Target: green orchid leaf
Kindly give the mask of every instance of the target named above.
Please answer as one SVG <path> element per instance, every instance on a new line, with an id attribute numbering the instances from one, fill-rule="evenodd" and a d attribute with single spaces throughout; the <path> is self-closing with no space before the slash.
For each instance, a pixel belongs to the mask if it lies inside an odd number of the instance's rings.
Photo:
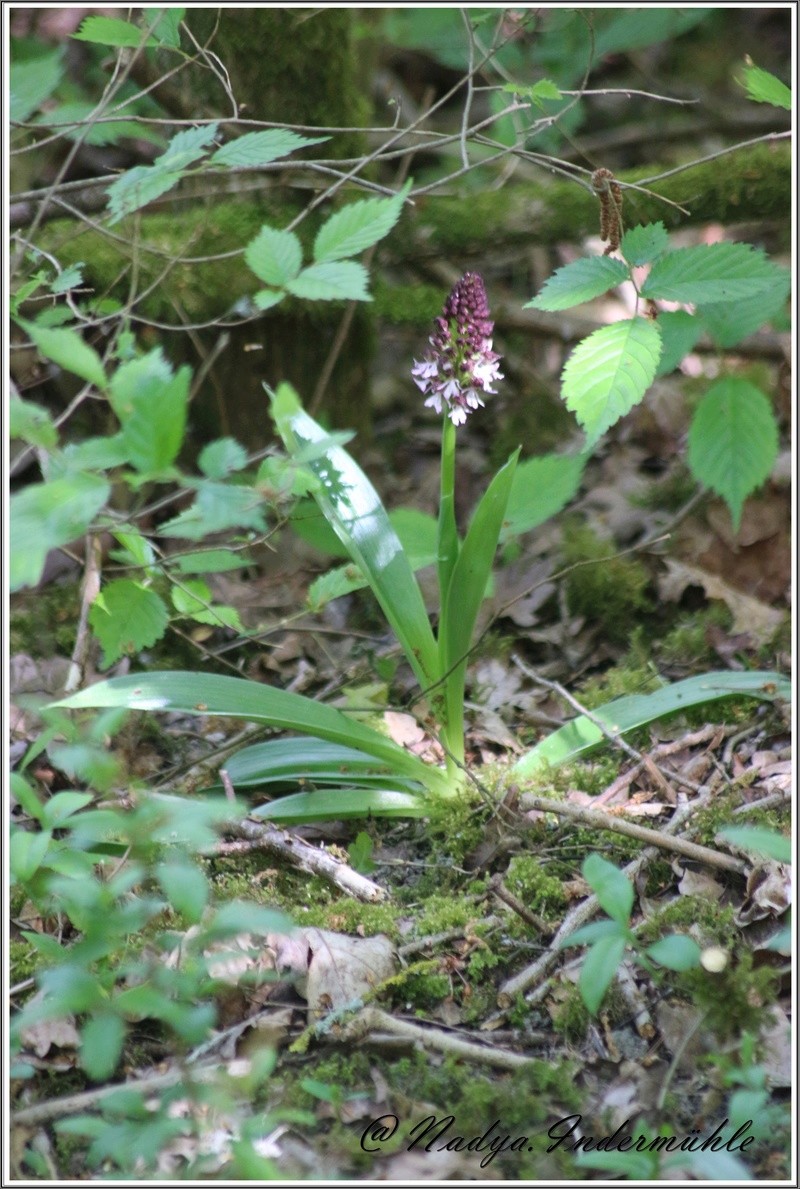
<path id="1" fill-rule="evenodd" d="M 423 688 L 433 685 L 439 676 L 436 646 L 421 593 L 407 556 L 374 487 L 349 454 L 339 446 L 331 445 L 324 452 L 309 459 L 307 465 L 318 481 L 315 497 L 324 515 L 368 582 Z M 295 391 L 287 384 L 281 384 L 272 397 L 272 414 L 287 449 L 293 457 L 330 435 L 302 409 Z"/>
<path id="2" fill-rule="evenodd" d="M 382 735 L 336 709 L 298 694 L 238 678 L 212 674 L 185 672 L 153 672 L 114 678 L 87 688 L 52 705 L 71 709 L 86 708 L 125 707 L 132 710 L 166 710 L 207 715 L 223 715 L 267 724 L 277 728 L 298 731 L 347 746 L 354 746 L 388 765 L 393 771 L 410 777 L 432 791 L 446 791 L 447 783 L 443 772 L 424 763 Z"/>
<path id="3" fill-rule="evenodd" d="M 347 788 L 342 790 L 304 793 L 288 796 L 259 807 L 251 812 L 251 816 L 265 819 L 285 825 L 327 820 L 346 820 L 370 817 L 397 818 L 422 817 L 427 811 L 424 799 L 409 793 L 391 790 L 355 789 Z"/>
<path id="4" fill-rule="evenodd" d="M 754 671 L 750 672 L 716 671 L 695 676 L 664 687 L 650 694 L 626 696 L 593 710 L 592 717 L 602 723 L 610 734 L 620 735 L 692 706 L 731 696 L 742 695 L 765 699 L 780 698 L 791 701 L 791 684 L 787 678 L 774 671 Z M 601 727 L 582 714 L 541 741 L 511 768 L 513 778 L 528 778 L 549 765 L 555 766 L 581 758 L 602 744 L 607 739 Z"/>

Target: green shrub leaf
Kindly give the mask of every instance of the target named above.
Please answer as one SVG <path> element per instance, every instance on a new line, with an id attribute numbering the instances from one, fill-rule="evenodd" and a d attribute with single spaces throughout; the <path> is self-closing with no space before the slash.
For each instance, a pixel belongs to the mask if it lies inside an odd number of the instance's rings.
<path id="1" fill-rule="evenodd" d="M 728 377 L 719 381 L 711 388 L 695 411 L 688 437 L 688 462 L 691 472 L 699 482 L 717 492 L 726 502 L 730 511 L 735 531 L 738 531 L 743 504 L 747 496 L 768 478 L 778 453 L 778 429 L 770 402 L 762 392 L 748 381 L 735 377 Z"/>
<path id="2" fill-rule="evenodd" d="M 198 467 L 209 479 L 223 479 L 226 475 L 243 469 L 247 462 L 247 454 L 244 448 L 233 438 L 223 438 L 212 442 L 203 448 L 198 459 Z"/>
<path id="3" fill-rule="evenodd" d="M 577 260 L 557 270 L 547 281 L 538 296 L 525 304 L 525 308 L 534 308 L 547 311 L 556 311 L 566 309 L 601 295 L 629 278 L 629 270 L 624 262 L 610 257 L 596 256 Z"/>
<path id="4" fill-rule="evenodd" d="M 638 225 L 625 233 L 621 242 L 620 249 L 626 261 L 632 266 L 639 266 L 650 263 L 660 256 L 667 250 L 669 242 L 668 234 L 662 222 L 651 224 Z"/>
<path id="5" fill-rule="evenodd" d="M 64 72 L 63 61 L 63 48 L 59 47 L 49 52 L 42 53 L 28 60 L 11 62 L 10 73 L 9 115 L 12 122 L 26 122 L 29 118 L 53 92 L 61 81 Z"/>
<path id="6" fill-rule="evenodd" d="M 736 243 L 720 243 L 682 248 L 667 254 L 656 261 L 641 288 L 642 297 L 696 304 L 737 301 L 767 292 L 775 285 L 779 270 L 761 251 L 748 244 Z"/>
<path id="7" fill-rule="evenodd" d="M 115 1013 L 107 1012 L 94 1015 L 84 1024 L 81 1033 L 80 1060 L 83 1068 L 93 1081 L 104 1081 L 114 1073 L 120 1058 L 126 1033 L 126 1023 Z"/>
<path id="8" fill-rule="evenodd" d="M 264 225 L 256 238 L 248 244 L 245 250 L 245 262 L 261 281 L 270 286 L 284 287 L 299 274 L 302 262 L 302 248 L 299 240 L 293 232 L 277 230 Z"/>
<path id="9" fill-rule="evenodd" d="M 9 402 L 9 435 L 11 439 L 19 439 L 33 445 L 49 450 L 57 444 L 57 431 L 47 410 L 36 404 L 13 396 Z"/>
<path id="10" fill-rule="evenodd" d="M 157 878 L 171 907 L 191 924 L 196 924 L 201 920 L 209 895 L 208 881 L 200 868 L 196 865 L 184 860 L 174 860 L 157 865 L 156 870 Z"/>
<path id="11" fill-rule="evenodd" d="M 248 133 L 238 139 L 230 141 L 217 150 L 211 158 L 209 164 L 228 168 L 239 167 L 257 167 L 284 157 L 299 149 L 328 141 L 329 137 L 306 137 L 287 129 L 272 129 L 265 131 Z"/>
<path id="12" fill-rule="evenodd" d="M 700 947 L 692 938 L 684 934 L 674 934 L 663 938 L 648 947 L 645 951 L 646 955 L 660 965 L 675 971 L 685 971 L 699 966 L 701 953 Z"/>
<path id="13" fill-rule="evenodd" d="M 164 635 L 169 618 L 166 606 L 156 593 L 131 579 L 118 579 L 109 583 L 96 598 L 89 612 L 90 626 L 103 647 L 103 666 L 107 668 L 122 656 L 134 653 L 153 644 Z"/>
<path id="14" fill-rule="evenodd" d="M 315 240 L 313 254 L 315 262 L 322 263 L 340 260 L 357 254 L 386 236 L 398 220 L 412 183 L 408 180 L 399 193 L 390 198 L 368 199 L 352 203 L 333 214 L 320 229 Z"/>
<path id="15" fill-rule="evenodd" d="M 501 532 L 501 541 L 505 542 L 522 533 L 529 531 L 557 514 L 572 500 L 578 491 L 588 455 L 560 455 L 552 454 L 526 460 L 518 464 L 514 476 Z"/>
<path id="16" fill-rule="evenodd" d="M 19 320 L 20 324 L 29 336 L 40 353 L 63 369 L 102 389 L 108 386 L 102 362 L 95 349 L 85 342 L 75 329 L 67 328 L 49 329 L 27 321 Z"/>
<path id="17" fill-rule="evenodd" d="M 145 32 L 139 27 L 121 19 L 103 16 L 89 16 L 84 19 L 78 31 L 71 36 L 75 39 L 110 47 L 131 48 L 142 46 L 159 46 L 159 39 L 152 36 L 145 37 Z"/>
<path id="18" fill-rule="evenodd" d="M 663 312 L 659 315 L 658 324 L 662 338 L 662 353 L 656 373 L 657 377 L 666 375 L 675 370 L 694 346 L 702 332 L 703 326 L 699 316 L 680 310 Z M 735 309 L 735 306 L 725 305 L 724 309 Z"/>
<path id="19" fill-rule="evenodd" d="M 306 268 L 294 279 L 287 282 L 286 287 L 295 296 L 311 300 L 356 300 L 371 301 L 372 299 L 367 291 L 369 276 L 361 264 L 350 261 L 336 261 L 313 264 Z"/>
<path id="20" fill-rule="evenodd" d="M 742 84 L 745 88 L 750 99 L 756 102 L 766 103 L 787 110 L 791 110 L 792 104 L 792 95 L 790 89 L 773 74 L 748 62 L 743 71 Z"/>
<path id="21" fill-rule="evenodd" d="M 634 901 L 634 891 L 632 883 L 616 866 L 596 853 L 591 853 L 585 859 L 582 868 L 582 874 L 593 890 L 602 908 L 611 919 L 624 926 L 628 925 Z"/>
<path id="22" fill-rule="evenodd" d="M 603 434 L 640 401 L 654 379 L 661 352 L 661 338 L 657 325 L 639 316 L 604 327 L 594 332 L 576 347 L 565 366 L 562 379 L 562 396 L 586 432 L 587 446 L 592 447 Z"/>
<path id="23" fill-rule="evenodd" d="M 608 988 L 614 978 L 625 951 L 626 939 L 620 936 L 611 936 L 597 941 L 587 953 L 582 964 L 578 985 L 583 1002 L 592 1015 L 596 1015 Z"/>
<path id="24" fill-rule="evenodd" d="M 89 473 L 75 473 L 44 483 L 30 485 L 12 498 L 10 504 L 10 584 L 12 590 L 34 585 L 40 580 L 48 551 L 66 544 L 82 535 L 109 498 L 111 485 L 103 479 Z"/>

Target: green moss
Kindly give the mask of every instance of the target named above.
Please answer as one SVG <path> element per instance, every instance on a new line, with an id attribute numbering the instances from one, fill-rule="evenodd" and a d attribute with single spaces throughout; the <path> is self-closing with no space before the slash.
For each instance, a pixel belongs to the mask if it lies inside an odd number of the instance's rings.
<path id="1" fill-rule="evenodd" d="M 710 643 L 715 629 L 729 630 L 732 620 L 731 612 L 722 602 L 718 601 L 709 605 L 707 609 L 682 615 L 680 622 L 663 636 L 656 646 L 660 661 L 665 665 L 692 668 L 712 664 L 715 655 Z"/>
<path id="2" fill-rule="evenodd" d="M 560 880 L 547 873 L 538 856 L 523 855 L 512 858 L 504 879 L 505 886 L 532 911 L 547 916 L 552 915 L 567 903 Z"/>
<path id="3" fill-rule="evenodd" d="M 705 1012 L 704 1027 L 714 1033 L 721 1042 L 740 1036 L 742 1032 L 749 1031 L 757 1034 L 763 1026 L 765 1007 L 774 1001 L 779 988 L 780 976 L 773 968 L 763 966 L 755 969 L 752 952 L 739 945 L 726 968 L 720 973 L 709 973 L 702 969 L 690 970 L 676 976 L 676 987 L 688 995 L 695 1006 Z"/>
<path id="4" fill-rule="evenodd" d="M 391 286 L 376 278 L 373 290 L 373 311 L 378 317 L 391 324 L 399 325 L 410 324 L 425 329 L 429 328 L 434 318 L 440 314 L 447 295 L 445 288 L 423 284 Z"/>
<path id="5" fill-rule="evenodd" d="M 592 625 L 596 624 L 607 638 L 618 643 L 628 640 L 638 617 L 653 607 L 646 594 L 651 578 L 643 564 L 628 557 L 617 556 L 617 551 L 611 542 L 600 540 L 589 528 L 573 523 L 566 526 L 564 538 L 564 560 L 566 565 L 576 567 L 566 576 L 569 608 L 572 614 L 584 616 Z"/>
<path id="6" fill-rule="evenodd" d="M 77 582 L 63 585 L 53 584 L 38 590 L 19 591 L 10 597 L 10 650 L 12 654 L 23 652 L 37 659 L 50 659 L 55 655 L 70 657 L 74 648 L 76 627 L 80 610 L 80 590 Z"/>
<path id="7" fill-rule="evenodd" d="M 683 932 L 693 928 L 700 931 L 704 945 L 729 945 L 735 928 L 733 908 L 697 895 L 681 895 L 663 908 L 637 930 L 637 938 L 645 947 L 671 932 Z"/>
<path id="8" fill-rule="evenodd" d="M 577 986 L 568 985 L 563 999 L 553 1011 L 552 1020 L 554 1029 L 572 1043 L 576 1043 L 584 1038 L 591 1018 L 590 1014 L 584 1003 Z"/>

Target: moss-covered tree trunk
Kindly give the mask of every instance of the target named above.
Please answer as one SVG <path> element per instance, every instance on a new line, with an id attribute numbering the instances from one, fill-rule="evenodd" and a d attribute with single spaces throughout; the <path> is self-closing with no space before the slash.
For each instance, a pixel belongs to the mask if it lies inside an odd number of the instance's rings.
<path id="1" fill-rule="evenodd" d="M 271 122 L 319 127 L 359 129 L 367 120 L 365 93 L 353 36 L 353 12 L 349 9 L 286 9 L 253 7 L 188 9 L 187 20 L 196 38 L 217 56 L 226 69 L 241 117 Z M 345 312 L 343 303 L 299 303 L 296 309 L 281 307 L 253 324 L 231 330 L 230 342 L 214 364 L 213 373 L 199 398 L 197 413 L 210 429 L 230 433 L 251 446 L 263 441 L 266 400 L 261 382 L 291 381 L 305 402 L 310 402 Z M 358 310 L 341 348 L 320 407 L 334 424 L 369 432 L 370 408 L 366 399 L 371 338 L 367 310 Z M 219 77 L 211 70 L 189 72 L 184 76 L 199 116 L 230 116 L 231 99 Z M 360 133 L 334 135 L 324 151 L 332 157 L 352 157 L 364 151 Z M 274 214 L 273 225 L 283 227 L 297 211 L 297 195 L 286 195 L 287 214 Z M 204 332 L 204 345 L 211 350 L 218 339 L 218 331 Z M 269 205 L 280 210 L 281 193 L 271 189 Z M 239 203 L 258 202 L 258 194 L 251 199 L 241 196 Z"/>

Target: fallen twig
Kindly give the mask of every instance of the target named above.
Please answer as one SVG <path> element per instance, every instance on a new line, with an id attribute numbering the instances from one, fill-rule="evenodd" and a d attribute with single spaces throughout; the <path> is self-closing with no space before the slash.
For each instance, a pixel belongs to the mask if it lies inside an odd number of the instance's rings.
<path id="1" fill-rule="evenodd" d="M 587 825 L 632 837 L 650 845 L 675 852 L 710 866 L 744 875 L 747 871 L 747 865 L 731 856 L 679 837 L 673 837 L 661 832 L 594 809 L 580 806 L 567 802 L 555 801 L 524 793 L 519 800 L 522 809 L 534 809 L 573 818 Z"/>
<path id="2" fill-rule="evenodd" d="M 372 1032 L 385 1032 L 431 1049 L 479 1064 L 487 1064 L 499 1069 L 513 1070 L 530 1064 L 534 1058 L 502 1049 L 465 1040 L 439 1029 L 426 1027 L 396 1018 L 378 1008 L 368 1007 L 360 1012 L 348 1029 L 348 1039 L 364 1038 Z"/>
<path id="3" fill-rule="evenodd" d="M 296 868 L 310 874 L 321 876 L 353 898 L 372 903 L 384 900 L 388 896 L 384 889 L 323 849 L 315 847 L 301 839 L 293 837 L 276 827 L 246 818 L 234 823 L 228 823 L 225 828 L 227 833 L 237 835 L 240 841 L 218 843 L 206 853 L 217 855 L 229 855 L 259 849 L 278 856 Z"/>

